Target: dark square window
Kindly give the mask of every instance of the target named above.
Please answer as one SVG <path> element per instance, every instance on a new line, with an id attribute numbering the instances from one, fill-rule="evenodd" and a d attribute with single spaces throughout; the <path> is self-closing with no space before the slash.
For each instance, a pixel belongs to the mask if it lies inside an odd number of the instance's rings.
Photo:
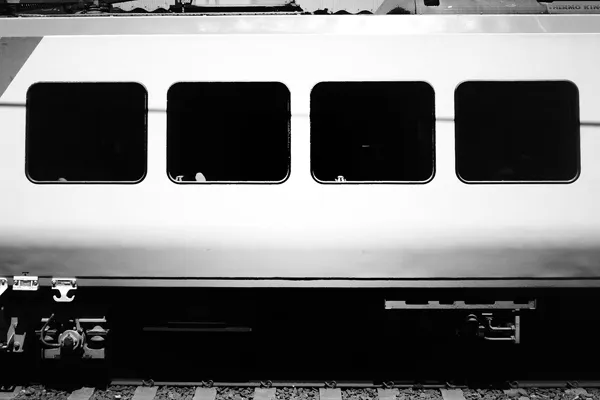
<path id="1" fill-rule="evenodd" d="M 144 87 L 136 83 L 39 83 L 30 87 L 27 98 L 26 172 L 29 178 L 36 183 L 59 183 L 64 181 L 79 183 L 137 183 L 145 177 L 147 166 L 147 93 Z"/>
<path id="2" fill-rule="evenodd" d="M 311 96 L 311 164 L 314 178 L 321 182 L 332 182 L 338 179 L 349 182 L 378 183 L 425 183 L 433 177 L 435 161 L 434 148 L 435 125 L 434 92 L 431 86 L 423 82 L 323 82 L 314 87 Z"/>
<path id="3" fill-rule="evenodd" d="M 172 86 L 168 93 L 168 125 L 167 154 L 168 174 L 174 181 L 191 182 L 204 181 L 208 182 L 271 183 L 281 183 L 287 178 L 290 168 L 290 94 L 285 84 L 274 82 L 236 83 L 220 82 L 205 83 L 179 83 Z"/>
<path id="4" fill-rule="evenodd" d="M 572 83 L 564 81 L 542 82 L 467 82 L 460 85 L 455 92 L 456 168 L 459 178 L 467 182 L 571 182 L 578 177 L 580 164 L 578 88 Z"/>

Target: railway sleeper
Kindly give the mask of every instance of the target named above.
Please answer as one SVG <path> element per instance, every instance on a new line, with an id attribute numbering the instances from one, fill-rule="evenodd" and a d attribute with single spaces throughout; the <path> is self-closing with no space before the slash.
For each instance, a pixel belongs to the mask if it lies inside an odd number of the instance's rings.
<path id="1" fill-rule="evenodd" d="M 344 394 L 340 389 L 320 389 L 314 392 L 313 400 L 340 400 L 344 399 L 395 400 L 405 399 L 410 400 L 463 400 L 483 398 L 492 400 L 501 399 L 513 399 L 558 398 L 567 400 L 588 399 L 597 400 L 600 396 L 600 392 L 593 388 L 598 386 L 598 382 L 586 389 L 582 388 L 570 389 L 563 386 L 558 382 L 554 382 L 552 389 L 535 387 L 524 389 L 499 390 L 494 388 L 483 389 L 438 389 L 420 390 L 396 388 L 392 389 L 385 389 L 377 388 L 376 392 L 371 389 L 346 389 Z M 173 386 L 133 387 L 112 386 L 103 391 L 90 387 L 85 387 L 70 391 L 47 390 L 42 386 L 30 387 L 17 386 L 0 390 L 0 400 L 9 400 L 26 397 L 39 398 L 36 394 L 45 394 L 50 398 L 58 398 L 68 400 L 88 400 L 96 398 L 112 398 L 117 399 L 124 398 L 133 400 L 176 399 L 211 400 L 218 400 L 224 398 L 213 388 L 196 387 L 178 388 Z M 304 398 L 294 393 L 296 389 L 291 387 L 282 387 L 283 393 L 275 393 L 276 389 L 269 389 L 269 399 L 291 399 Z M 265 396 L 265 389 L 256 388 L 248 400 L 263 400 Z"/>

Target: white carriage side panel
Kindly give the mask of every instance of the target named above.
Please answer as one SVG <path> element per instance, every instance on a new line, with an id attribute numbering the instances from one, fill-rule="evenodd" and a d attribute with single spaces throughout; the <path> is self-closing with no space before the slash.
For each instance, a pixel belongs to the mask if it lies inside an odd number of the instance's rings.
<path id="1" fill-rule="evenodd" d="M 25 108 L 0 109 L 3 134 L 0 138 L 0 182 L 5 194 L 0 201 L 1 239 L 0 274 L 9 275 L 27 271 L 38 275 L 185 277 L 338 277 L 363 278 L 518 277 L 600 277 L 600 128 L 587 126 L 581 128 L 581 177 L 570 185 L 468 185 L 457 180 L 454 164 L 454 124 L 439 120 L 436 127 L 436 177 L 427 185 L 319 185 L 310 175 L 309 101 L 311 88 L 320 81 L 426 81 L 434 87 L 437 118 L 451 120 L 454 115 L 454 88 L 465 80 L 572 80 L 579 88 L 581 121 L 600 122 L 600 78 L 596 72 L 600 61 L 600 35 L 356 35 L 225 35 L 45 37 L 0 101 L 24 104 L 28 86 L 39 81 L 136 81 L 147 87 L 149 101 L 148 140 L 148 173 L 144 181 L 136 185 L 35 185 L 25 178 Z M 290 89 L 292 106 L 291 177 L 282 185 L 174 185 L 166 176 L 166 96 L 169 86 L 178 81 L 280 81 Z"/>

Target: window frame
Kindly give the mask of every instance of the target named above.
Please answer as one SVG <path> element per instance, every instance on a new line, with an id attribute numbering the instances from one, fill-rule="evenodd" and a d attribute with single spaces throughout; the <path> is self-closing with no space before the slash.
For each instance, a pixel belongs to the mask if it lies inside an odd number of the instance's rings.
<path id="1" fill-rule="evenodd" d="M 525 79 L 498 80 L 482 79 L 471 79 L 462 81 L 456 85 L 454 92 L 454 139 L 455 173 L 458 180 L 467 185 L 566 185 L 574 183 L 578 180 L 581 174 L 581 121 L 580 92 L 576 83 L 568 79 L 547 79 L 543 80 Z M 575 92 L 574 104 L 576 109 L 576 120 L 577 120 L 575 137 L 576 157 L 576 172 L 574 177 L 569 180 L 536 180 L 524 181 L 508 180 L 504 181 L 500 180 L 489 180 L 473 181 L 465 179 L 460 175 L 458 162 L 459 154 L 459 148 L 457 139 L 458 127 L 458 91 L 464 84 L 473 83 L 563 83 L 567 84 L 573 88 Z"/>
<path id="2" fill-rule="evenodd" d="M 313 86 L 310 92 L 309 119 L 310 128 L 309 132 L 310 148 L 310 172 L 314 181 L 321 185 L 425 185 L 433 181 L 437 172 L 437 131 L 436 94 L 434 86 L 428 81 L 424 80 L 415 80 L 405 81 L 399 80 L 389 81 L 368 81 L 364 80 L 358 81 L 330 81 L 319 81 Z M 422 181 L 329 181 L 322 181 L 316 177 L 313 162 L 313 133 L 312 126 L 313 104 L 313 92 L 319 85 L 331 83 L 337 84 L 344 83 L 352 84 L 367 83 L 379 83 L 383 84 L 388 83 L 408 83 L 421 84 L 425 85 L 430 92 L 432 97 L 432 113 L 431 117 L 432 133 L 431 131 L 432 138 L 431 143 L 432 147 L 431 158 L 432 167 L 430 176 L 426 179 Z"/>
<path id="3" fill-rule="evenodd" d="M 136 185 L 142 183 L 146 178 L 148 174 L 148 115 L 149 111 L 148 106 L 148 92 L 146 87 L 141 82 L 133 81 L 39 81 L 30 85 L 26 93 L 26 108 L 25 135 L 25 159 L 24 172 L 27 179 L 32 183 L 38 185 Z M 143 131 L 144 140 L 143 144 L 145 156 L 144 159 L 144 171 L 142 175 L 138 180 L 132 181 L 43 181 L 39 181 L 32 178 L 29 171 L 29 151 L 31 147 L 31 128 L 30 119 L 32 118 L 30 101 L 31 97 L 31 90 L 35 87 L 47 84 L 108 84 L 125 84 L 136 85 L 143 90 L 144 100 L 144 126 Z"/>
<path id="4" fill-rule="evenodd" d="M 292 96 L 288 86 L 283 81 L 241 81 L 178 81 L 173 83 L 167 91 L 166 102 L 167 102 L 166 111 L 166 141 L 165 152 L 166 160 L 165 173 L 170 182 L 179 185 L 201 185 L 267 185 L 271 186 L 276 185 L 280 185 L 288 181 L 292 172 L 291 147 L 291 116 L 292 118 L 291 108 Z M 179 85 L 194 84 L 258 84 L 263 83 L 276 84 L 282 86 L 285 90 L 287 94 L 287 144 L 286 148 L 287 170 L 286 174 L 283 179 L 276 181 L 177 181 L 176 178 L 172 177 L 169 170 L 169 96 L 171 91 Z"/>

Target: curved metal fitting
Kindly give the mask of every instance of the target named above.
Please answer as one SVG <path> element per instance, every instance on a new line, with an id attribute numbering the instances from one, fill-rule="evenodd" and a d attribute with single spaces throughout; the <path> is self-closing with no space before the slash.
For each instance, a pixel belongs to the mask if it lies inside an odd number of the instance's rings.
<path id="1" fill-rule="evenodd" d="M 386 382 L 383 382 L 382 385 L 384 389 L 392 389 L 396 386 L 395 385 L 394 381 L 390 381 Z"/>
<path id="2" fill-rule="evenodd" d="M 261 381 L 260 383 L 260 387 L 263 388 L 271 388 L 273 384 L 272 385 L 272 381 L 268 380 L 266 381 Z"/>
<path id="3" fill-rule="evenodd" d="M 75 296 L 68 297 L 67 295 L 69 291 L 77 289 L 77 283 L 75 278 L 52 278 L 52 288 L 60 292 L 60 296 L 53 296 L 53 299 L 57 302 L 71 302 L 74 300 Z"/>
<path id="4" fill-rule="evenodd" d="M 325 381 L 325 388 L 328 388 L 333 389 L 337 387 L 337 382 L 335 381 Z"/>
<path id="5" fill-rule="evenodd" d="M 83 347 L 83 340 L 84 342 L 83 336 L 76 331 L 72 330 L 67 330 L 59 335 L 58 342 L 61 348 L 65 351 L 71 352 L 75 352 L 79 350 Z"/>

